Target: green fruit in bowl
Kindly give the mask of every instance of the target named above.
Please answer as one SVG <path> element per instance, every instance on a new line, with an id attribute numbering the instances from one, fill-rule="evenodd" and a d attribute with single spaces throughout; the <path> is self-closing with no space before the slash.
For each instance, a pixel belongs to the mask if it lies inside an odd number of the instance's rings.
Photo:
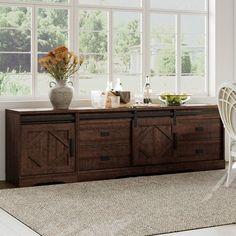
<path id="1" fill-rule="evenodd" d="M 172 95 L 167 95 L 166 97 L 166 101 L 167 105 L 180 105 L 181 103 L 181 97 L 180 96 Z"/>
<path id="2" fill-rule="evenodd" d="M 190 95 L 184 93 L 180 94 L 161 93 L 159 96 L 159 99 L 165 103 L 170 106 L 175 106 L 173 105 L 177 106 L 182 104 L 190 99 Z"/>

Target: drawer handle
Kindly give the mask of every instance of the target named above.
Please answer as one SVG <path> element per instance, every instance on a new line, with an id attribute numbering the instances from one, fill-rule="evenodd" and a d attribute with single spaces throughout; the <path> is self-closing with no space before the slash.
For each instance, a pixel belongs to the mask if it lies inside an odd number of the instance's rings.
<path id="1" fill-rule="evenodd" d="M 204 128 L 202 127 L 197 127 L 196 126 L 195 131 L 200 132 L 204 131 Z"/>
<path id="2" fill-rule="evenodd" d="M 176 149 L 176 133 L 173 133 L 173 149 Z"/>
<path id="3" fill-rule="evenodd" d="M 70 158 L 73 158 L 74 156 L 74 143 L 73 139 L 70 139 L 69 142 L 69 146 Z"/>
<path id="4" fill-rule="evenodd" d="M 204 154 L 204 150 L 202 149 L 196 149 L 195 152 L 195 154 L 200 155 Z"/>
<path id="5" fill-rule="evenodd" d="M 100 156 L 100 160 L 103 161 L 109 161 L 110 159 L 110 157 L 108 156 Z"/>
<path id="6" fill-rule="evenodd" d="M 101 131 L 100 134 L 101 137 L 106 137 L 110 135 L 110 132 L 108 131 Z"/>

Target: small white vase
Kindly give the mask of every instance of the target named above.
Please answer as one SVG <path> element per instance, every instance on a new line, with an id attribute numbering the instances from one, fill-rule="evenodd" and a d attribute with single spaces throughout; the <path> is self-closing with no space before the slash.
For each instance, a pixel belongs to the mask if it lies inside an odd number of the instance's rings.
<path id="1" fill-rule="evenodd" d="M 49 85 L 51 89 L 49 93 L 49 98 L 52 105 L 54 109 L 68 109 L 71 103 L 73 96 L 74 91 L 73 84 L 70 80 L 69 82 L 66 80 L 56 80 L 56 82 L 52 81 Z"/>

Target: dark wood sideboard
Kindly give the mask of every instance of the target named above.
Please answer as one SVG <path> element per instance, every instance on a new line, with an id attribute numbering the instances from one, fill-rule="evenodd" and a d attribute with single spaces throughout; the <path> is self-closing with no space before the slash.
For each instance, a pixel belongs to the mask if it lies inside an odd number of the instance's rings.
<path id="1" fill-rule="evenodd" d="M 185 105 L 170 107 L 164 106 L 132 108 L 100 109 L 85 108 L 55 111 L 48 109 L 24 109 L 6 110 L 6 180 L 17 186 L 27 186 L 50 183 L 84 181 L 142 175 L 207 170 L 225 168 L 224 151 L 224 131 L 216 105 Z"/>

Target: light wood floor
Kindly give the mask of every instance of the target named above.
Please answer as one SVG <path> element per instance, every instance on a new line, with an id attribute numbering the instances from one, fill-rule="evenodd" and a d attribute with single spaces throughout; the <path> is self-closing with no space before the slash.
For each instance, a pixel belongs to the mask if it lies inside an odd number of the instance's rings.
<path id="1" fill-rule="evenodd" d="M 4 210 L 0 209 L 0 236 L 38 236 L 40 235 L 36 233 L 25 225 L 10 215 L 6 212 Z M 236 234 L 236 223 L 235 225 L 231 225 L 215 227 L 197 230 L 187 231 L 175 233 L 161 235 L 164 236 L 216 236 L 235 236 Z M 0 189 L 6 189 L 13 188 L 14 186 L 5 182 L 0 182 Z"/>

